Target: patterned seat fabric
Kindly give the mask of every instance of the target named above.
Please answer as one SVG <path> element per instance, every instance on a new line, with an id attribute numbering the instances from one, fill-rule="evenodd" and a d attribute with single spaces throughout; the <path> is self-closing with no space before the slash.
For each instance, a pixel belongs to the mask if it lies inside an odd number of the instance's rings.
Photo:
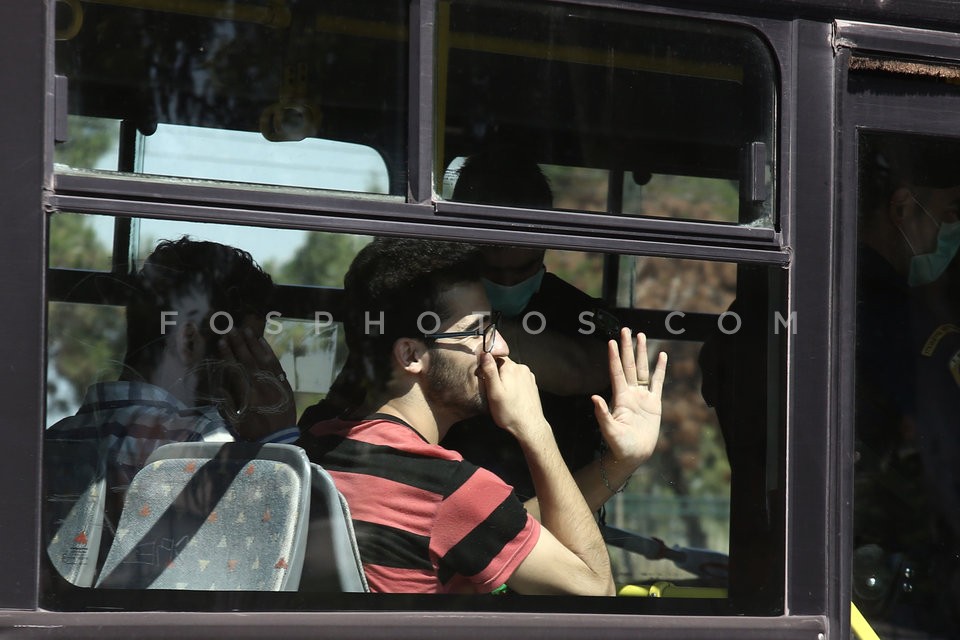
<path id="1" fill-rule="evenodd" d="M 276 591 L 298 589 L 303 562 L 310 505 L 311 468 L 303 451 L 293 445 L 238 443 L 175 443 L 158 448 L 131 483 L 116 535 L 98 582 L 97 587 L 209 590 L 243 590 Z"/>
<path id="2" fill-rule="evenodd" d="M 93 585 L 100 548 L 104 517 L 106 484 L 104 459 L 100 454 L 97 443 L 87 440 L 60 440 L 48 439 L 44 445 L 44 478 L 46 495 L 43 515 L 48 557 L 58 573 L 70 583 L 83 588 Z"/>

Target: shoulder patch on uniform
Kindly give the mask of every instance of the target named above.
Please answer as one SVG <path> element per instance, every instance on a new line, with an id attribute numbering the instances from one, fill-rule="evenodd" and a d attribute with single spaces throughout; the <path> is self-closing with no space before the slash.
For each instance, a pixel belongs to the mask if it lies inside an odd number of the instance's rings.
<path id="1" fill-rule="evenodd" d="M 953 324 L 940 324 L 930 335 L 926 341 L 920 353 L 926 357 L 932 356 L 940 342 L 945 337 L 953 333 L 960 333 L 960 326 Z"/>

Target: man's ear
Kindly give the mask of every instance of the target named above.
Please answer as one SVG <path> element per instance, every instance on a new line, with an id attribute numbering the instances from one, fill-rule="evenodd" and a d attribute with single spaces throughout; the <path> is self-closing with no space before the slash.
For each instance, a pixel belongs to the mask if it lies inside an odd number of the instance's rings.
<path id="1" fill-rule="evenodd" d="M 193 366 L 202 360 L 204 356 L 204 340 L 196 323 L 192 322 L 186 322 L 179 326 L 175 338 L 176 354 L 180 361 L 186 366 Z"/>
<path id="2" fill-rule="evenodd" d="M 418 374 L 423 370 L 424 364 L 424 357 L 427 350 L 423 341 L 411 338 L 400 338 L 394 342 L 392 354 L 395 361 L 404 371 L 413 374 Z"/>
<path id="3" fill-rule="evenodd" d="M 899 225 L 903 220 L 908 210 L 908 206 L 912 204 L 913 198 L 911 190 L 906 187 L 899 187 L 893 193 L 890 198 L 887 214 L 889 219 L 895 224 Z"/>

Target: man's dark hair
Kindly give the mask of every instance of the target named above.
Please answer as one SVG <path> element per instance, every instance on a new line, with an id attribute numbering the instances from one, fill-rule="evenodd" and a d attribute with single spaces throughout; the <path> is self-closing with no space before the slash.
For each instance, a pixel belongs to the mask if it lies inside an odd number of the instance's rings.
<path id="1" fill-rule="evenodd" d="M 360 360 L 354 359 L 354 367 L 360 366 L 364 371 L 352 373 L 362 375 L 373 389 L 382 390 L 391 375 L 391 352 L 396 340 L 403 337 L 423 337 L 417 322 L 423 312 L 434 312 L 443 320 L 451 313 L 444 293 L 455 285 L 480 281 L 476 248 L 466 244 L 431 240 L 396 238 L 378 238 L 361 250 L 354 259 L 345 277 L 344 331 L 351 356 L 358 355 Z M 424 327 L 432 328 L 433 320 L 424 319 Z M 376 324 L 382 316 L 383 324 Z"/>
<path id="2" fill-rule="evenodd" d="M 176 310 L 176 298 L 196 291 L 208 296 L 211 314 L 202 319 L 201 332 L 212 344 L 218 336 L 209 329 L 209 316 L 218 311 L 227 312 L 237 326 L 250 314 L 262 319 L 269 312 L 274 292 L 273 280 L 256 263 L 248 252 L 218 243 L 206 241 L 196 241 L 184 237 L 178 240 L 162 240 L 146 260 L 134 279 L 133 293 L 127 304 L 127 351 L 124 364 L 142 373 L 150 372 L 157 364 L 165 344 L 162 326 L 162 312 Z"/>
<path id="3" fill-rule="evenodd" d="M 457 180 L 452 195 L 454 201 L 518 207 L 549 209 L 553 206 L 552 191 L 548 180 L 539 165 L 520 151 L 499 147 L 480 152 L 467 158 L 459 170 Z"/>

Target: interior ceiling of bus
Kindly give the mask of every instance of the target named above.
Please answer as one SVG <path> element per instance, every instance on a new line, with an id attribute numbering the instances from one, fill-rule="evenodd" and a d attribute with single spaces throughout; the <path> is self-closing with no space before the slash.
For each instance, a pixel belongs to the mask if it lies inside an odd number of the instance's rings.
<path id="1" fill-rule="evenodd" d="M 769 93 L 744 66 L 744 43 L 723 30 L 680 28 L 666 21 L 618 22 L 612 17 L 597 23 L 596 10 L 584 15 L 584 27 L 570 29 L 571 12 L 561 16 L 575 43 L 557 42 L 556 12 L 532 11 L 517 32 L 518 5 L 492 3 L 461 10 L 441 4 L 436 86 L 446 124 L 441 132 L 445 161 L 473 152 L 493 130 L 535 150 L 542 163 L 738 179 L 738 155 L 745 143 L 760 137 L 742 123 L 757 121 L 756 109 L 773 109 L 759 96 Z M 70 81 L 70 113 L 132 121 L 143 134 L 150 134 L 158 122 L 263 132 L 269 110 L 279 105 L 302 105 L 281 115 L 316 120 L 307 135 L 373 146 L 389 162 L 406 156 L 408 123 L 407 2 L 380 2 L 375 9 L 352 0 L 231 2 L 212 0 L 71 0 L 58 10 L 58 23 L 76 23 L 57 48 L 57 69 Z"/>

